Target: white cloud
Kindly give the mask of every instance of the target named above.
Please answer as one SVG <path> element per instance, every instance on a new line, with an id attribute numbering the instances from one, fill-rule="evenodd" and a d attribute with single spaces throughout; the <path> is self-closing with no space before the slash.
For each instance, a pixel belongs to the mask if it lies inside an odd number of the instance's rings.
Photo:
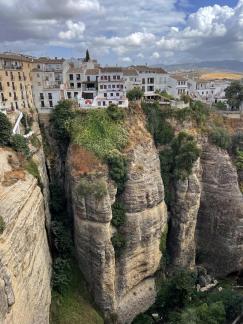
<path id="1" fill-rule="evenodd" d="M 160 54 L 158 52 L 154 52 L 152 55 L 152 58 L 157 59 L 161 58 L 160 57 Z"/>
<path id="2" fill-rule="evenodd" d="M 66 22 L 66 27 L 67 25 L 68 30 L 59 32 L 58 36 L 63 40 L 70 40 L 77 39 L 81 39 L 83 38 L 83 34 L 85 30 L 85 25 L 83 22 L 79 22 L 75 23 L 72 21 L 70 20 Z"/>
<path id="3" fill-rule="evenodd" d="M 122 60 L 124 63 L 130 63 L 132 61 L 130 57 L 123 57 Z"/>

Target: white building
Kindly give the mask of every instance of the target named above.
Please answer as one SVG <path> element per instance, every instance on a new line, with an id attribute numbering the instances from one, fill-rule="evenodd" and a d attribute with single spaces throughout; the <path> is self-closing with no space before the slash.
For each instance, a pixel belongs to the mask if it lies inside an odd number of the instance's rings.
<path id="1" fill-rule="evenodd" d="M 225 94 L 225 89 L 231 84 L 231 80 L 203 80 L 199 79 L 196 84 L 196 90 L 197 92 L 200 96 L 202 100 L 210 104 L 215 103 L 219 101 L 226 101 Z"/>
<path id="2" fill-rule="evenodd" d="M 121 107 L 128 107 L 128 101 L 126 97 L 125 81 L 124 79 L 123 68 L 119 67 L 106 67 L 100 69 L 100 72 L 98 80 L 98 89 L 97 102 L 99 107 L 106 107 L 111 104 L 115 104 Z"/>
<path id="3" fill-rule="evenodd" d="M 61 91 L 61 86 L 63 82 L 62 73 L 64 59 L 57 59 L 42 58 L 34 60 L 33 67 L 31 72 L 33 97 L 36 108 L 41 112 L 47 112 L 52 110 L 55 105 L 63 98 Z"/>

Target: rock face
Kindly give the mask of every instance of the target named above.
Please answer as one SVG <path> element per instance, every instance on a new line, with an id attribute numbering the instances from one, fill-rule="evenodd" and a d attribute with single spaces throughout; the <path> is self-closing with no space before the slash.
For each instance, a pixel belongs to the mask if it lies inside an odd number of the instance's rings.
<path id="1" fill-rule="evenodd" d="M 243 268 L 243 197 L 238 184 L 237 172 L 231 161 L 229 156 L 226 152 L 211 145 L 205 145 L 203 151 L 201 162 L 203 171 L 202 178 L 202 191 L 200 208 L 198 216 L 197 231 L 197 245 L 198 261 L 203 263 L 213 274 L 222 276 L 239 270 Z"/>
<path id="2" fill-rule="evenodd" d="M 111 239 L 117 230 L 111 225 L 112 215 L 112 206 L 116 198 L 116 186 L 108 177 L 108 173 L 105 168 L 87 176 L 77 170 L 75 165 L 74 151 L 71 147 L 69 152 L 67 176 L 69 180 L 68 186 L 74 214 L 74 230 L 76 250 L 80 268 L 89 283 L 96 303 L 107 317 L 117 316 L 120 323 L 130 323 L 137 314 L 144 311 L 153 303 L 156 294 L 155 287 L 155 273 L 159 269 L 161 260 L 160 243 L 161 235 L 167 226 L 167 213 L 164 201 L 164 190 L 160 172 L 160 165 L 158 155 L 150 137 L 143 143 L 136 143 L 127 153 L 129 164 L 128 180 L 122 198 L 126 211 L 126 221 L 120 230 L 126 242 L 126 246 L 119 256 L 115 255 Z M 107 192 L 99 200 L 94 193 L 83 196 L 77 193 L 77 187 L 80 181 L 81 173 L 86 180 L 93 184 L 102 181 L 106 184 Z"/>
<path id="3" fill-rule="evenodd" d="M 37 185 L 37 180 L 23 170 L 18 169 L 18 160 L 13 152 L 0 149 L 0 214 L 5 223 L 5 230 L 0 236 L 0 323 L 7 324 L 16 324 L 20 323 L 29 324 L 49 324 L 49 309 L 51 297 L 50 281 L 51 271 L 51 262 L 45 226 L 45 214 L 44 199 L 40 189 Z M 11 155 L 11 165 L 9 164 L 10 160 L 9 155 Z"/>
<path id="4" fill-rule="evenodd" d="M 169 243 L 169 252 L 172 265 L 189 269 L 193 269 L 195 265 L 196 244 L 195 239 L 195 234 L 198 212 L 200 204 L 201 190 L 201 170 L 200 159 L 198 159 L 193 168 L 192 173 L 188 178 L 189 179 L 178 181 L 175 185 L 175 196 L 172 202 L 171 207 L 170 230 L 168 239 Z"/>

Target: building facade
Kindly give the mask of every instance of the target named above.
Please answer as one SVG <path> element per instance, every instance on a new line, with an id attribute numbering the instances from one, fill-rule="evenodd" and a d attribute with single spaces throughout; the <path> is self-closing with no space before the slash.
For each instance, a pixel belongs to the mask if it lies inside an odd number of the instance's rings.
<path id="1" fill-rule="evenodd" d="M 33 59 L 29 57 L 20 54 L 6 53 L 2 53 L 0 56 L 0 110 L 9 112 L 19 110 L 30 110 L 34 105 L 32 93 L 32 87 L 31 72 L 33 64 Z"/>

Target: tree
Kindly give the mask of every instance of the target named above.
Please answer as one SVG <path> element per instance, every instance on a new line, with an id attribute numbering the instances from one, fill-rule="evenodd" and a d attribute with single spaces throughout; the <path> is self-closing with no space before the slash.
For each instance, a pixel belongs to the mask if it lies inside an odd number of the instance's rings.
<path id="1" fill-rule="evenodd" d="M 89 62 L 90 60 L 90 56 L 89 51 L 87 48 L 86 53 L 85 62 Z"/>
<path id="2" fill-rule="evenodd" d="M 10 142 L 11 135 L 12 131 L 12 126 L 6 115 L 0 112 L 0 145 L 8 145 Z"/>
<path id="3" fill-rule="evenodd" d="M 223 149 L 228 149 L 231 143 L 231 138 L 229 134 L 226 129 L 218 127 L 216 127 L 210 131 L 209 138 L 210 142 L 215 145 Z"/>
<path id="4" fill-rule="evenodd" d="M 143 92 L 139 87 L 136 87 L 131 90 L 127 92 L 127 97 L 129 100 L 130 101 L 134 101 L 139 100 L 143 97 L 144 93 Z"/>
<path id="5" fill-rule="evenodd" d="M 228 101 L 228 103 L 231 107 L 231 108 L 235 110 L 239 110 L 241 103 L 243 100 L 243 84 L 239 81 L 233 81 L 229 87 L 227 87 L 225 91 L 225 95 Z"/>
<path id="6" fill-rule="evenodd" d="M 13 135 L 11 141 L 11 145 L 15 151 L 22 153 L 26 158 L 29 158 L 30 156 L 30 151 L 26 140 L 22 135 L 19 134 Z"/>

